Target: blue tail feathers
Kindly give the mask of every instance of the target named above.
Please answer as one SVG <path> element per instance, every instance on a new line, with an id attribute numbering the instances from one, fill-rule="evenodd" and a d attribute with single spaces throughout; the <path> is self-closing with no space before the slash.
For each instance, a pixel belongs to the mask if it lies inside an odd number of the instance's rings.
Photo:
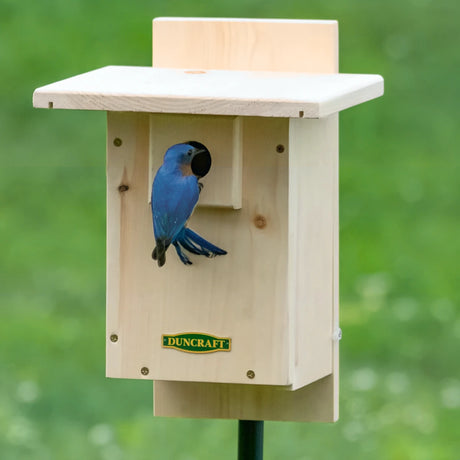
<path id="1" fill-rule="evenodd" d="M 181 248 L 178 242 L 173 242 L 173 244 L 176 250 L 177 254 L 182 262 L 186 265 L 191 265 L 192 263 L 188 257 L 183 253 Z"/>
<path id="2" fill-rule="evenodd" d="M 189 228 L 183 227 L 174 239 L 173 244 L 179 257 L 184 264 L 189 265 L 192 263 L 182 251 L 180 247 L 196 255 L 203 255 L 209 258 L 215 257 L 217 255 L 224 255 L 228 253 L 226 251 L 214 245 L 203 238 Z"/>

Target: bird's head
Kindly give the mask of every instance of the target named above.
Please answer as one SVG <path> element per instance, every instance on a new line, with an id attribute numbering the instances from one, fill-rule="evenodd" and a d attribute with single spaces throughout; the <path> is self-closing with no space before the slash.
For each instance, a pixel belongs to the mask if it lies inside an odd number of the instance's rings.
<path id="1" fill-rule="evenodd" d="M 178 166 L 184 175 L 189 175 L 193 174 L 199 178 L 204 177 L 209 172 L 211 165 L 211 156 L 209 151 L 202 143 L 195 141 L 189 141 L 187 142 L 173 145 L 166 151 L 164 159 L 165 164 L 167 163 Z"/>

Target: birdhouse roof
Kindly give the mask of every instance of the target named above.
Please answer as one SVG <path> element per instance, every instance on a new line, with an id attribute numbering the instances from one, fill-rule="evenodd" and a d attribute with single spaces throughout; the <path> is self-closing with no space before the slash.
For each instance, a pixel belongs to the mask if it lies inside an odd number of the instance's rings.
<path id="1" fill-rule="evenodd" d="M 33 101 L 34 107 L 49 108 L 162 113 L 173 113 L 304 118 L 320 118 L 383 95 L 383 80 L 381 76 L 368 74 L 318 74 L 273 72 L 154 68 L 150 67 L 108 66 L 41 87 L 34 92 Z"/>

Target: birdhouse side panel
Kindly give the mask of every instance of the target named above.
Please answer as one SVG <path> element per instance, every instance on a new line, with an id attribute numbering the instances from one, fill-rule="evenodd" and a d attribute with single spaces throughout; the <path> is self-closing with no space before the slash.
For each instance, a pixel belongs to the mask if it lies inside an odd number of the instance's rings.
<path id="1" fill-rule="evenodd" d="M 333 331 L 335 318 L 334 307 L 334 230 L 337 220 L 335 214 L 337 212 L 336 179 L 338 143 L 337 128 L 337 114 L 323 119 L 313 120 L 290 119 L 289 152 L 290 157 L 289 194 L 290 237 L 289 242 L 289 286 L 290 300 L 295 306 L 295 371 L 294 388 L 299 388 L 333 372 Z"/>

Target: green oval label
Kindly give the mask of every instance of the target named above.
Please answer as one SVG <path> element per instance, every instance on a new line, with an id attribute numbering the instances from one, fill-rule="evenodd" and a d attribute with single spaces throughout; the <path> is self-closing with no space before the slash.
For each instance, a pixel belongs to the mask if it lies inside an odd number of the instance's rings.
<path id="1" fill-rule="evenodd" d="M 182 333 L 171 335 L 162 334 L 162 348 L 170 348 L 190 353 L 209 353 L 221 351 L 231 351 L 231 338 L 223 337 L 219 337 L 208 334 L 194 332 Z"/>

